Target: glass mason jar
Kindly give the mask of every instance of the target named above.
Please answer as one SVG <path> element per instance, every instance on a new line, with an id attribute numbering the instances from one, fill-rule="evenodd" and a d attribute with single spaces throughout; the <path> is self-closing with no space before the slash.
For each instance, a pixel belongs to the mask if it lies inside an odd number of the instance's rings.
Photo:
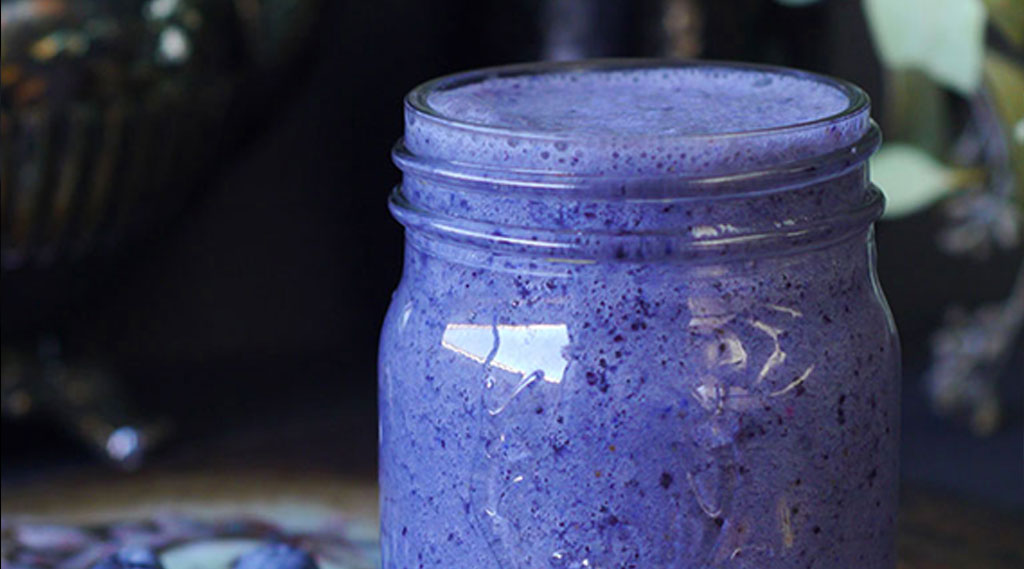
<path id="1" fill-rule="evenodd" d="M 382 535 L 384 569 L 576 568 L 701 569 L 894 569 L 900 359 L 893 324 L 876 279 L 872 227 L 884 200 L 868 178 L 867 159 L 880 143 L 865 93 L 846 82 L 788 69 L 728 64 L 615 60 L 503 67 L 445 77 L 419 86 L 406 98 L 406 135 L 393 154 L 404 178 L 392 196 L 390 209 L 406 229 L 405 269 L 384 324 L 379 360 Z"/>

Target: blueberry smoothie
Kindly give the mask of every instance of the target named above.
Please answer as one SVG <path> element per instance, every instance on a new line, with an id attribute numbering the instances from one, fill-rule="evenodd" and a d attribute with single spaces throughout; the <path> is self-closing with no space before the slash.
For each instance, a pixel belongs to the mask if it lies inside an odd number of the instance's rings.
<path id="1" fill-rule="evenodd" d="M 406 135 L 393 154 L 404 178 L 390 200 L 393 213 L 406 228 L 405 266 L 384 324 L 379 361 L 383 569 L 812 569 L 894 569 L 899 387 L 896 333 L 875 276 L 872 225 L 882 209 L 881 195 L 868 181 L 866 160 L 879 143 L 865 94 L 846 82 L 781 68 L 653 61 L 602 61 L 505 67 L 454 75 L 423 84 L 406 98 Z"/>

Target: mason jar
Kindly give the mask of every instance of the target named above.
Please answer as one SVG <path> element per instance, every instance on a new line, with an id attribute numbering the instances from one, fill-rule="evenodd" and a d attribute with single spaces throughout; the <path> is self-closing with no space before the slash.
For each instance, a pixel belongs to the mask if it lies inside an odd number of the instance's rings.
<path id="1" fill-rule="evenodd" d="M 578 568 L 601 569 L 893 569 L 898 469 L 899 354 L 892 320 L 876 278 L 872 227 L 883 208 L 883 196 L 869 181 L 867 160 L 881 140 L 863 91 L 844 81 L 779 67 L 649 60 L 609 60 L 501 67 L 452 75 L 420 85 L 405 100 L 405 133 L 393 156 L 404 177 L 390 199 L 391 211 L 406 229 L 404 272 L 384 322 L 379 359 L 381 527 L 384 569 Z"/>

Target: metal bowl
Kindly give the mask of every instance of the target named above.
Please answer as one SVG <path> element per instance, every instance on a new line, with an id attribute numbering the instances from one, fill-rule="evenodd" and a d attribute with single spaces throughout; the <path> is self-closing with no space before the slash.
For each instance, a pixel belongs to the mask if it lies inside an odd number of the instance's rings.
<path id="1" fill-rule="evenodd" d="M 253 78 L 273 74 L 296 50 L 308 33 L 317 2 L 308 0 L 2 0 L 2 94 L 0 98 L 2 199 L 2 268 L 5 273 L 28 267 L 46 267 L 112 251 L 118 244 L 137 237 L 174 212 L 195 181 L 194 176 L 206 164 L 230 129 L 224 119 L 245 95 L 240 88 Z"/>
<path id="2" fill-rule="evenodd" d="M 199 184 L 200 173 L 214 168 L 214 158 L 249 121 L 258 119 L 260 96 L 285 80 L 286 69 L 310 38 L 319 0 L 1 0 L 0 33 L 0 268 L 3 274 L 3 382 L 1 410 L 6 418 L 41 408 L 100 453 L 125 466 L 136 465 L 145 448 L 167 431 L 161 423 L 140 418 L 121 394 L 114 374 L 96 362 L 65 361 L 60 348 L 62 314 L 84 298 L 127 251 L 164 225 Z"/>

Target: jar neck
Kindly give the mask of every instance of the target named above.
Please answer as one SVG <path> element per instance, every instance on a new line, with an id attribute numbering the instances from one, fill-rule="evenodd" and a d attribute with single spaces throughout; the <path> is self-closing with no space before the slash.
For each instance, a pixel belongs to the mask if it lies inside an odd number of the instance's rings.
<path id="1" fill-rule="evenodd" d="M 691 260 L 756 255 L 793 248 L 819 247 L 866 228 L 881 215 L 884 200 L 880 192 L 869 183 L 867 160 L 880 143 L 880 132 L 873 122 L 858 141 L 825 154 L 755 171 L 713 176 L 601 177 L 487 168 L 415 156 L 400 141 L 394 152 L 394 160 L 403 172 L 403 180 L 391 197 L 391 210 L 399 221 L 422 238 L 446 240 L 452 244 L 526 255 L 566 259 L 647 262 L 675 259 Z"/>

